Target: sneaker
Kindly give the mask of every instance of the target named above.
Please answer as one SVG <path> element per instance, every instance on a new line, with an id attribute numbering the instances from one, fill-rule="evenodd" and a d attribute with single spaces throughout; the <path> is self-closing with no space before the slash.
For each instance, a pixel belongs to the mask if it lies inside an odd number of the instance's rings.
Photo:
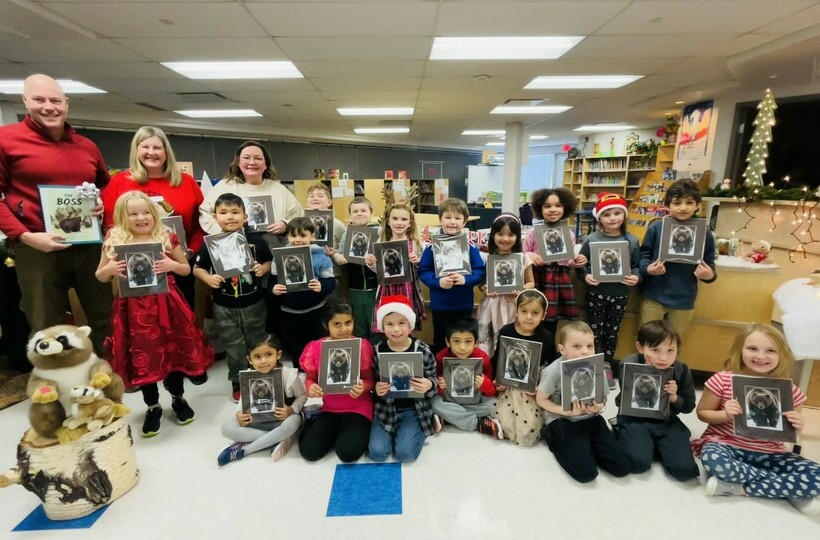
<path id="1" fill-rule="evenodd" d="M 271 453 L 271 456 L 274 461 L 279 461 L 289 450 L 293 445 L 296 439 L 296 435 L 295 434 L 286 438 L 276 445 Z"/>
<path id="2" fill-rule="evenodd" d="M 243 459 L 245 455 L 244 448 L 244 443 L 235 443 L 224 449 L 218 456 L 217 460 L 219 467 L 223 466 L 231 462 Z"/>
<path id="3" fill-rule="evenodd" d="M 790 504 L 801 512 L 806 515 L 813 516 L 820 514 L 820 497 L 813 497 L 808 498 L 790 497 L 786 498 Z"/>
<path id="4" fill-rule="evenodd" d="M 481 417 L 479 421 L 477 428 L 479 432 L 493 437 L 499 439 L 503 439 L 504 437 L 501 425 L 499 421 L 490 417 Z"/>
<path id="5" fill-rule="evenodd" d="M 172 399 L 172 408 L 177 418 L 178 423 L 181 425 L 189 424 L 194 420 L 195 414 L 185 399 L 181 397 L 177 398 L 176 397 Z"/>
<path id="6" fill-rule="evenodd" d="M 239 383 L 235 382 L 232 382 L 232 399 L 234 403 L 238 403 L 240 401 L 241 397 Z"/>
<path id="7" fill-rule="evenodd" d="M 208 376 L 207 372 L 203 372 L 202 374 L 194 376 L 190 376 L 188 377 L 191 383 L 196 386 L 204 384 L 208 380 Z"/>
<path id="8" fill-rule="evenodd" d="M 718 479 L 717 477 L 713 476 L 707 480 L 705 488 L 705 494 L 708 496 L 720 496 L 745 495 L 742 484 L 726 482 Z"/>
<path id="9" fill-rule="evenodd" d="M 158 434 L 160 430 L 162 413 L 162 409 L 157 404 L 157 406 L 148 407 L 142 429 L 142 433 L 144 437 L 152 437 Z"/>
<path id="10" fill-rule="evenodd" d="M 444 421 L 439 415 L 434 413 L 432 416 L 432 424 L 434 433 L 439 433 L 443 429 Z"/>

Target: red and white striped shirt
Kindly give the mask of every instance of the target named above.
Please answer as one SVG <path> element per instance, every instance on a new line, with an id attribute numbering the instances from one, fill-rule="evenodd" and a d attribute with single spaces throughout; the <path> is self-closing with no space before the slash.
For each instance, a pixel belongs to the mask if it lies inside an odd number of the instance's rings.
<path id="1" fill-rule="evenodd" d="M 699 439 L 695 439 L 691 443 L 692 450 L 696 457 L 700 457 L 702 446 L 708 442 L 715 442 L 730 445 L 745 450 L 766 453 L 780 453 L 787 452 L 782 442 L 761 440 L 738 436 L 734 434 L 734 419 L 720 424 L 710 424 Z M 732 371 L 723 371 L 715 374 L 706 381 L 705 386 L 713 393 L 720 398 L 719 408 L 722 410 L 726 402 L 732 399 Z M 796 385 L 792 384 L 793 401 L 795 409 L 801 406 L 806 401 L 806 396 Z"/>

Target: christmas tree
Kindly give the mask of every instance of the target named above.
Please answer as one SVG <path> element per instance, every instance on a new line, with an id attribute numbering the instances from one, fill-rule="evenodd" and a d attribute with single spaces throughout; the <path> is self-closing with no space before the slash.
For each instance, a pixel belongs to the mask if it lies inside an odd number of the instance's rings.
<path id="1" fill-rule="evenodd" d="M 753 123 L 755 127 L 751 139 L 751 148 L 746 159 L 748 163 L 747 167 L 743 174 L 745 187 L 763 187 L 763 176 L 766 172 L 765 163 L 768 156 L 768 143 L 772 141 L 772 127 L 775 123 L 774 112 L 777 106 L 771 91 L 767 89 L 764 97 L 757 107 L 758 113 Z"/>

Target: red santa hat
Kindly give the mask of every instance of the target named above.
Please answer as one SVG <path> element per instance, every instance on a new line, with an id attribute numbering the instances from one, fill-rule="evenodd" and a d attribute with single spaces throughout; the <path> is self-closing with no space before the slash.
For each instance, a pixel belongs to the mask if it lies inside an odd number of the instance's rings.
<path id="1" fill-rule="evenodd" d="M 377 327 L 379 331 L 384 332 L 383 320 L 388 315 L 392 313 L 398 313 L 402 315 L 408 320 L 411 330 L 415 328 L 416 320 L 416 314 L 412 307 L 410 301 L 407 297 L 399 295 L 384 296 L 378 307 L 376 313 Z"/>
<path id="2" fill-rule="evenodd" d="M 627 214 L 627 202 L 621 195 L 603 192 L 598 195 L 598 199 L 592 213 L 594 218 L 597 220 L 602 213 L 607 210 L 613 208 L 622 208 L 625 215 Z"/>

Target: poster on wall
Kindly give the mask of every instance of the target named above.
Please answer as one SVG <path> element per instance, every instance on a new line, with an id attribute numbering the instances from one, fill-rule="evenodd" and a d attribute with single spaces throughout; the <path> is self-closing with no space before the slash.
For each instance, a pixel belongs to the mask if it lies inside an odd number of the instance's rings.
<path id="1" fill-rule="evenodd" d="M 710 130 L 714 111 L 713 102 L 711 100 L 685 106 L 683 110 L 680 129 L 678 136 L 678 144 L 676 160 L 690 160 L 707 157 L 711 134 Z"/>

